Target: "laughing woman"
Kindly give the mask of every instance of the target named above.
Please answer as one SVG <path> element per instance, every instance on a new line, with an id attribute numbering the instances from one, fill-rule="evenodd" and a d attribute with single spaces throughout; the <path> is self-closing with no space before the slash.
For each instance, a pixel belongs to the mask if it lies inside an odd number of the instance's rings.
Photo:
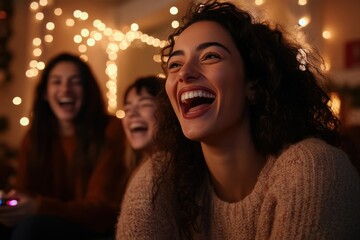
<path id="1" fill-rule="evenodd" d="M 159 116 L 159 128 L 157 142 L 160 152 L 141 167 L 130 183 L 125 196 L 117 228 L 117 239 L 360 239 L 360 178 L 344 152 L 340 150 L 339 121 L 332 113 L 328 106 L 329 98 L 319 85 L 319 81 L 323 78 L 317 66 L 316 55 L 287 38 L 279 29 L 273 28 L 263 22 L 258 22 L 247 12 L 230 3 L 211 2 L 193 5 L 183 23 L 169 38 L 169 45 L 163 49 L 164 69 L 167 77 L 165 87 L 166 93 L 162 94 Z"/>
<path id="2" fill-rule="evenodd" d="M 120 120 L 107 114 L 99 86 L 89 66 L 77 56 L 65 53 L 57 56 L 50 60 L 43 72 L 37 87 L 32 113 L 32 120 L 29 131 L 24 138 L 19 157 L 19 171 L 16 191 L 12 191 L 6 196 L 18 199 L 18 206 L 0 208 L 0 227 L 8 226 L 8 235 L 12 235 L 12 239 L 85 239 L 113 235 L 120 201 L 128 178 L 124 160 L 125 135 Z"/>
<path id="3" fill-rule="evenodd" d="M 155 113 L 158 109 L 158 104 L 155 98 L 163 87 L 163 81 L 159 77 L 152 75 L 140 77 L 135 80 L 135 82 L 128 86 L 124 94 L 124 99 L 123 97 L 125 114 L 122 122 L 125 134 L 132 150 L 127 158 L 129 172 L 131 172 L 146 159 L 149 157 L 156 147 L 154 139 L 158 126 L 157 121 L 155 117 Z"/>

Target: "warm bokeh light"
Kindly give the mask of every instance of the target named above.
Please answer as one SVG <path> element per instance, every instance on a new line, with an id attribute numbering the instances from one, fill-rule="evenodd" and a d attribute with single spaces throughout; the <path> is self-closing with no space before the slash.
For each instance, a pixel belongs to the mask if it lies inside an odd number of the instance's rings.
<path id="1" fill-rule="evenodd" d="M 173 20 L 171 24 L 172 28 L 174 28 L 175 29 L 179 27 L 179 22 L 176 20 L 174 20 L 174 22 Z"/>
<path id="2" fill-rule="evenodd" d="M 323 31 L 322 35 L 324 39 L 329 39 L 333 36 L 332 35 L 330 31 L 325 31 L 327 30 Z"/>
<path id="3" fill-rule="evenodd" d="M 102 34 L 98 32 L 95 32 L 93 35 L 94 40 L 99 41 L 102 39 Z"/>
<path id="4" fill-rule="evenodd" d="M 76 10 L 73 12 L 73 16 L 76 18 L 80 18 L 81 14 L 81 11 L 80 10 Z"/>
<path id="5" fill-rule="evenodd" d="M 49 30 L 54 30 L 55 26 L 56 25 L 52 22 L 49 22 L 46 24 L 46 28 Z"/>
<path id="6" fill-rule="evenodd" d="M 116 111 L 116 118 L 117 116 L 120 120 L 121 119 L 125 117 L 125 112 L 124 111 L 120 109 L 121 110 Z"/>
<path id="7" fill-rule="evenodd" d="M 37 57 L 41 55 L 42 54 L 42 50 L 39 48 L 37 48 L 33 50 L 33 55 Z"/>
<path id="8" fill-rule="evenodd" d="M 58 16 L 62 15 L 62 9 L 60 8 L 56 8 L 54 11 L 54 13 L 57 17 Z"/>
<path id="9" fill-rule="evenodd" d="M 85 28 L 81 30 L 81 36 L 86 37 L 88 37 L 90 33 L 91 32 L 87 29 Z"/>
<path id="10" fill-rule="evenodd" d="M 36 66 L 37 69 L 42 70 L 45 68 L 45 63 L 43 62 L 38 62 Z"/>
<path id="11" fill-rule="evenodd" d="M 27 126 L 29 123 L 29 119 L 26 117 L 22 117 L 19 122 L 21 122 L 19 123 L 23 126 Z"/>
<path id="12" fill-rule="evenodd" d="M 88 60 L 88 56 L 84 54 L 80 55 L 80 58 L 85 62 L 89 61 Z"/>
<path id="13" fill-rule="evenodd" d="M 44 14 L 42 12 L 38 12 L 37 14 L 36 12 L 35 19 L 38 20 L 43 20 L 44 18 Z"/>
<path id="14" fill-rule="evenodd" d="M 33 41 L 33 45 L 36 46 L 40 46 L 42 41 L 41 40 L 40 38 L 34 38 Z"/>
<path id="15" fill-rule="evenodd" d="M 338 94 L 334 92 L 332 92 L 329 94 L 331 101 L 330 100 L 329 105 L 334 114 L 338 117 L 340 117 L 341 106 L 341 102 L 340 98 Z"/>
<path id="16" fill-rule="evenodd" d="M 78 51 L 82 53 L 83 53 L 87 51 L 87 46 L 83 44 L 82 44 L 78 46 Z"/>
<path id="17" fill-rule="evenodd" d="M 36 68 L 38 61 L 36 60 L 32 60 L 31 62 L 30 60 L 29 66 L 32 68 Z"/>
<path id="18" fill-rule="evenodd" d="M 132 23 L 130 27 L 132 31 L 136 31 L 139 30 L 139 25 L 136 23 Z"/>
<path id="19" fill-rule="evenodd" d="M 66 25 L 69 26 L 69 27 L 74 26 L 75 22 L 73 19 L 67 19 L 66 21 Z"/>
<path id="20" fill-rule="evenodd" d="M 33 10 L 37 10 L 39 8 L 39 4 L 36 2 L 32 2 L 30 5 L 30 9 Z"/>
<path id="21" fill-rule="evenodd" d="M 307 0 L 298 0 L 298 5 L 303 6 L 307 4 Z"/>
<path id="22" fill-rule="evenodd" d="M 40 0 L 39 3 L 41 6 L 46 6 L 48 3 L 48 1 L 46 0 Z"/>
<path id="23" fill-rule="evenodd" d="M 299 19 L 298 24 L 302 27 L 304 27 L 308 25 L 310 21 L 310 18 L 308 17 L 301 17 L 303 18 Z"/>
<path id="24" fill-rule="evenodd" d="M 73 40 L 74 40 L 75 43 L 81 43 L 82 41 L 82 37 L 79 35 L 75 35 Z"/>
<path id="25" fill-rule="evenodd" d="M 48 34 L 44 36 L 44 38 L 45 42 L 50 43 L 53 41 L 53 36 L 50 34 Z"/>
<path id="26" fill-rule="evenodd" d="M 161 62 L 161 55 L 158 54 L 153 56 L 153 61 L 159 63 Z"/>
<path id="27" fill-rule="evenodd" d="M 14 105 L 20 105 L 22 101 L 23 100 L 19 97 L 18 96 L 14 97 L 12 101 Z"/>
<path id="28" fill-rule="evenodd" d="M 170 14 L 175 15 L 178 13 L 178 8 L 174 6 L 170 8 Z"/>
<path id="29" fill-rule="evenodd" d="M 82 12 L 80 15 L 80 19 L 83 20 L 87 20 L 88 18 L 89 17 L 87 12 Z"/>
<path id="30" fill-rule="evenodd" d="M 87 45 L 90 46 L 94 46 L 96 42 L 95 41 L 93 38 L 89 38 L 88 40 L 87 38 Z"/>
<path id="31" fill-rule="evenodd" d="M 255 5 L 259 6 L 264 4 L 265 2 L 265 0 L 255 0 Z"/>

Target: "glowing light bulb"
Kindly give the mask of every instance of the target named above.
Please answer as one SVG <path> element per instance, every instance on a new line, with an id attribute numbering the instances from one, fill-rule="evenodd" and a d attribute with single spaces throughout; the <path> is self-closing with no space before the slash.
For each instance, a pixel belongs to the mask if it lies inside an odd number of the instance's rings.
<path id="1" fill-rule="evenodd" d="M 29 119 L 26 117 L 22 117 L 20 120 L 20 124 L 23 126 L 27 126 L 29 123 Z"/>
<path id="2" fill-rule="evenodd" d="M 178 13 L 178 8 L 174 6 L 170 8 L 170 14 L 175 15 Z"/>
<path id="3" fill-rule="evenodd" d="M 123 110 L 119 110 L 117 111 L 116 112 L 116 118 L 117 116 L 120 120 L 121 119 L 125 117 L 125 112 Z"/>
<path id="4" fill-rule="evenodd" d="M 325 31 L 327 30 L 323 31 L 322 35 L 324 39 L 329 39 L 333 36 L 332 35 L 330 31 Z"/>
<path id="5" fill-rule="evenodd" d="M 21 98 L 17 96 L 18 97 L 14 97 L 12 101 L 14 105 L 20 105 L 22 101 L 22 99 Z"/>

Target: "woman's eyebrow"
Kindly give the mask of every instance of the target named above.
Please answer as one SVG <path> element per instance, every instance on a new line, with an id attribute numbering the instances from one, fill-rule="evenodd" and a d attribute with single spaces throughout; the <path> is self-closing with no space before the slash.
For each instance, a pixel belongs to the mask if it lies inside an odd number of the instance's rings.
<path id="1" fill-rule="evenodd" d="M 225 47 L 225 46 L 218 42 L 206 42 L 201 44 L 195 49 L 198 50 L 203 50 L 207 48 L 212 46 L 216 46 L 221 48 L 228 52 L 229 53 L 230 53 L 229 49 Z"/>
<path id="2" fill-rule="evenodd" d="M 230 53 L 229 49 L 220 43 L 218 42 L 206 42 L 198 45 L 196 49 L 198 51 L 203 50 L 207 48 L 212 46 L 216 46 L 221 48 Z M 182 50 L 178 50 L 171 52 L 168 59 L 169 59 L 174 56 L 183 55 L 184 55 L 184 51 Z"/>
<path id="3" fill-rule="evenodd" d="M 140 97 L 139 101 L 140 99 L 140 101 L 145 100 L 154 100 L 154 97 L 150 96 L 142 96 L 144 97 Z"/>

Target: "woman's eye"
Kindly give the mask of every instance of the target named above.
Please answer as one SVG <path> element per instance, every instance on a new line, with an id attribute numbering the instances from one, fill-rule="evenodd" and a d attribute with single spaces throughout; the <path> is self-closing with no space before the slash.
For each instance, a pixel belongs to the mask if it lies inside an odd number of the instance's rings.
<path id="1" fill-rule="evenodd" d="M 208 53 L 203 56 L 203 60 L 220 59 L 220 55 L 218 54 L 212 53 Z"/>
<path id="2" fill-rule="evenodd" d="M 82 82 L 81 78 L 73 78 L 72 80 L 71 78 L 71 83 L 75 85 L 81 85 L 82 83 Z"/>
<path id="3" fill-rule="evenodd" d="M 154 107 L 155 105 L 155 103 L 153 102 L 143 102 L 145 103 L 141 103 L 140 107 L 147 107 L 145 108 L 150 107 Z"/>
<path id="4" fill-rule="evenodd" d="M 131 106 L 125 106 L 124 109 L 125 114 L 129 113 L 132 109 Z"/>
<path id="5" fill-rule="evenodd" d="M 59 85 L 61 82 L 61 80 L 57 78 L 52 78 L 49 80 L 49 84 L 54 85 Z"/>
<path id="6" fill-rule="evenodd" d="M 176 68 L 180 66 L 181 65 L 176 62 L 173 62 L 168 64 L 168 69 L 170 70 Z"/>

